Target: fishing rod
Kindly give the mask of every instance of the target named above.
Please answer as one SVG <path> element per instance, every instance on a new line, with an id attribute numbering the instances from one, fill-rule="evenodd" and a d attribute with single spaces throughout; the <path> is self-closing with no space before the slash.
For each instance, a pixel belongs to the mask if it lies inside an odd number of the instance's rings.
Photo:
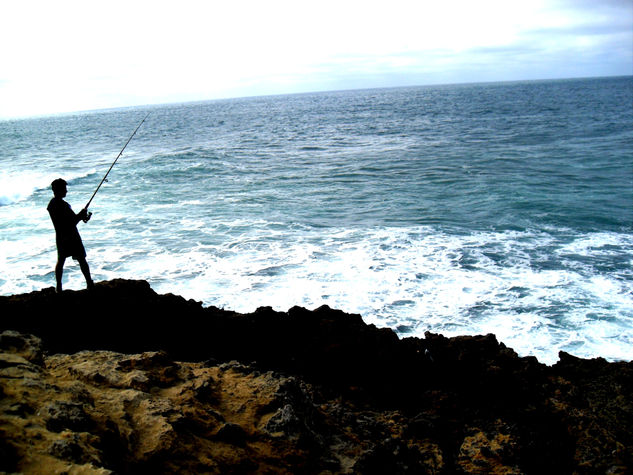
<path id="1" fill-rule="evenodd" d="M 104 182 L 105 182 L 108 175 L 122 154 L 125 149 L 149 115 L 149 112 L 139 124 L 129 138 L 113 162 L 101 181 L 88 202 L 84 208 L 86 212 L 93 199 L 97 193 Z M 87 219 L 84 221 L 87 221 L 92 213 L 88 213 Z"/>

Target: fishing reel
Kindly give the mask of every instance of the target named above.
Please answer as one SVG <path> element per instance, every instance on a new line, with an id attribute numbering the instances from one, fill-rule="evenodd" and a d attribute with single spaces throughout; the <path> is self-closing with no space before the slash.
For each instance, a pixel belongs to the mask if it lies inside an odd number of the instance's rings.
<path id="1" fill-rule="evenodd" d="M 87 210 L 82 219 L 83 222 L 86 223 L 89 221 L 92 215 L 92 212 L 87 212 Z"/>

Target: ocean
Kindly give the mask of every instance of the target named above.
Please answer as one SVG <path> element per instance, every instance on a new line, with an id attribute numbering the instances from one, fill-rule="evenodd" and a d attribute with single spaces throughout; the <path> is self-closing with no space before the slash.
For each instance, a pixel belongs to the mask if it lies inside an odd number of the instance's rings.
<path id="1" fill-rule="evenodd" d="M 491 333 L 522 356 L 535 355 L 542 363 L 555 364 L 560 350 L 582 357 L 633 360 L 633 77 L 432 86 L 298 94 L 128 108 L 0 121 L 0 295 L 12 295 L 54 286 L 55 238 L 46 207 L 52 195 L 49 183 L 60 176 L 69 182 L 67 200 L 77 213 L 85 204 L 136 126 L 150 113 L 91 204 L 92 220 L 79 226 L 95 281 L 117 278 L 146 279 L 157 292 L 178 294 L 218 307 L 247 313 L 265 305 L 284 312 L 297 304 L 311 309 L 323 305 L 362 315 L 366 322 L 394 329 L 401 337 L 422 336 L 428 331 L 448 336 Z M 77 264 L 69 259 L 65 267 L 64 289 L 80 289 L 86 286 Z"/>

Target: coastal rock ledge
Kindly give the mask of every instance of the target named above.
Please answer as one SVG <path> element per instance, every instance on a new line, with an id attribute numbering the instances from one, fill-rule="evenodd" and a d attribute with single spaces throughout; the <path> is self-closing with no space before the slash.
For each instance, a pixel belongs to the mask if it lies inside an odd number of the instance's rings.
<path id="1" fill-rule="evenodd" d="M 170 294 L 159 295 L 144 281 L 116 280 L 98 283 L 94 289 L 56 294 L 52 288 L 26 294 L 0 298 L 0 472 L 92 474 L 229 473 L 457 473 L 500 474 L 633 473 L 633 363 L 580 359 L 562 352 L 558 364 L 549 367 L 530 357 L 521 358 L 491 335 L 448 338 L 428 332 L 424 338 L 399 338 L 390 330 L 365 324 L 360 317 L 324 307 L 311 311 L 297 307 L 279 313 L 265 306 L 250 314 L 236 314 Z"/>

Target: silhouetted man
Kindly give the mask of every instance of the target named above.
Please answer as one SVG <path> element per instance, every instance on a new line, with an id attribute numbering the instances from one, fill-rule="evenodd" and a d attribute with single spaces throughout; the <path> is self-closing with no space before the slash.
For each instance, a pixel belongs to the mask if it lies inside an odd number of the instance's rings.
<path id="1" fill-rule="evenodd" d="M 57 288 L 57 292 L 61 294 L 62 288 L 62 281 L 63 269 L 66 258 L 70 256 L 77 261 L 84 276 L 88 288 L 92 288 L 94 284 L 91 277 L 89 268 L 86 258 L 86 252 L 77 228 L 77 224 L 82 220 L 86 222 L 90 219 L 90 215 L 86 209 L 82 209 L 78 214 L 75 214 L 68 203 L 62 199 L 67 195 L 67 183 L 60 178 L 53 181 L 51 185 L 54 195 L 47 208 L 54 226 L 56 233 L 56 242 L 58 254 L 58 258 L 55 270 Z"/>

